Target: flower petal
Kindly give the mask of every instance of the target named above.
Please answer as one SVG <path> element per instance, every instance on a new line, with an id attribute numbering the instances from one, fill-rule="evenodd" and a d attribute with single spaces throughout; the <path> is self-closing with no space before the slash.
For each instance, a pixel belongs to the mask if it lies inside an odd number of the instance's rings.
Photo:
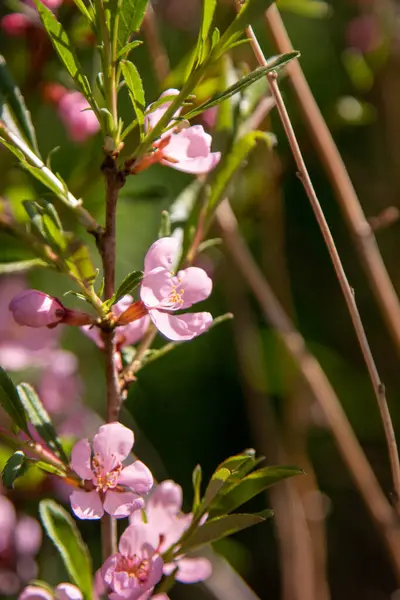
<path id="1" fill-rule="evenodd" d="M 84 480 L 91 480 L 93 475 L 91 467 L 91 450 L 90 445 L 88 439 L 82 439 L 75 444 L 72 449 L 71 456 L 71 466 L 74 471 Z"/>
<path id="2" fill-rule="evenodd" d="M 181 510 L 183 498 L 181 486 L 170 480 L 165 480 L 156 486 L 147 503 L 147 507 L 154 508 L 159 506 L 169 511 L 173 514 L 177 514 Z"/>
<path id="3" fill-rule="evenodd" d="M 119 551 L 124 557 L 137 555 L 150 558 L 154 555 L 159 543 L 159 533 L 147 524 L 141 522 L 133 525 L 129 525 L 125 530 L 120 539 L 119 546 Z"/>
<path id="4" fill-rule="evenodd" d="M 211 293 L 213 284 L 211 279 L 204 270 L 198 267 L 189 267 L 189 268 L 179 271 L 176 278 L 179 280 L 179 285 L 184 291 L 183 296 L 182 294 L 183 303 L 180 308 L 183 309 L 188 308 L 194 304 L 208 298 Z"/>
<path id="5" fill-rule="evenodd" d="M 151 110 L 154 103 L 150 104 L 146 110 L 144 123 L 146 131 L 155 127 L 155 126 L 163 116 L 173 101 L 171 100 L 163 103 L 153 110 Z M 159 99 L 160 99 L 166 96 L 176 96 L 179 94 L 179 90 L 171 88 L 165 91 L 160 95 Z M 179 116 L 181 108 L 176 111 L 175 116 Z"/>
<path id="6" fill-rule="evenodd" d="M 128 517 L 131 513 L 144 507 L 144 500 L 132 492 L 119 492 L 108 490 L 104 500 L 104 509 L 107 513 L 116 518 L 121 518 Z"/>
<path id="7" fill-rule="evenodd" d="M 75 490 L 70 496 L 71 507 L 75 515 L 80 519 L 98 519 L 102 517 L 104 513 L 103 506 L 99 494 L 94 490 L 90 492 L 80 491 L 82 490 Z"/>
<path id="8" fill-rule="evenodd" d="M 176 580 L 182 583 L 193 583 L 202 581 L 208 578 L 212 573 L 212 566 L 210 560 L 200 557 L 198 558 L 183 558 L 177 561 L 174 567 L 178 566 L 178 571 L 175 576 Z M 164 567 L 164 574 L 165 572 L 165 565 Z"/>
<path id="9" fill-rule="evenodd" d="M 143 337 L 147 330 L 150 323 L 150 319 L 147 315 L 134 321 L 123 327 L 117 328 L 117 342 L 118 346 L 125 346 L 134 344 L 138 342 Z"/>
<path id="10" fill-rule="evenodd" d="M 210 135 L 206 133 L 201 125 L 195 125 L 171 135 L 169 142 L 163 151 L 164 158 L 161 162 L 163 164 L 185 172 L 196 174 L 206 173 L 213 169 L 219 162 L 221 154 L 218 152 L 211 152 L 210 150 L 212 139 Z M 173 161 L 168 161 L 169 157 Z"/>
<path id="11" fill-rule="evenodd" d="M 147 308 L 161 308 L 163 307 L 173 309 L 180 308 L 179 303 L 176 307 L 174 302 L 169 299 L 174 296 L 176 279 L 170 272 L 164 269 L 155 269 L 143 277 L 140 293 L 141 299 Z"/>
<path id="12" fill-rule="evenodd" d="M 145 464 L 138 460 L 137 459 L 134 463 L 122 469 L 118 482 L 120 484 L 128 486 L 138 494 L 147 494 L 153 486 L 153 477 L 151 472 Z"/>
<path id="13" fill-rule="evenodd" d="M 175 315 L 155 309 L 150 309 L 149 313 L 152 320 L 157 328 L 164 336 L 173 341 L 181 341 L 190 340 L 206 331 L 212 323 L 213 319 L 211 314 L 207 312 L 192 313 L 188 313 L 181 315 Z"/>
<path id="14" fill-rule="evenodd" d="M 173 237 L 165 237 L 159 239 L 151 245 L 145 257 L 144 264 L 144 272 L 145 276 L 152 270 L 161 267 L 169 271 L 174 269 L 180 249 L 179 241 Z"/>
<path id="15" fill-rule="evenodd" d="M 185 173 L 201 175 L 201 174 L 205 174 L 213 170 L 219 162 L 221 157 L 221 152 L 212 152 L 206 157 L 198 157 L 177 162 L 171 162 L 165 159 L 160 161 L 164 166 L 168 166 Z"/>
<path id="16" fill-rule="evenodd" d="M 113 422 L 101 426 L 98 432 L 93 439 L 93 447 L 94 453 L 101 456 L 103 463 L 103 467 L 106 472 L 111 470 L 125 459 L 129 455 L 134 443 L 134 435 L 132 431 L 118 422 Z"/>
<path id="17" fill-rule="evenodd" d="M 18 600 L 54 600 L 52 594 L 44 588 L 37 586 L 33 585 L 29 585 L 23 590 L 19 596 Z"/>
<path id="18" fill-rule="evenodd" d="M 80 590 L 74 585 L 67 583 L 63 583 L 56 586 L 56 596 L 58 600 L 83 600 L 83 596 Z"/>

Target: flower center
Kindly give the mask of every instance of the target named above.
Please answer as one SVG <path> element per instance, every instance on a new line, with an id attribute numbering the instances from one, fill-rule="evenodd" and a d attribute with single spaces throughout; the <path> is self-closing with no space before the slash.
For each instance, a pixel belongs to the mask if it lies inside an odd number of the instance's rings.
<path id="1" fill-rule="evenodd" d="M 96 491 L 105 492 L 111 488 L 115 488 L 118 484 L 119 479 L 122 468 L 122 464 L 119 462 L 117 462 L 115 467 L 109 471 L 105 471 L 101 458 L 97 453 L 92 460 L 92 469 L 94 476 L 95 481 Z"/>
<path id="2" fill-rule="evenodd" d="M 167 307 L 173 309 L 179 309 L 182 305 L 184 301 L 183 300 L 184 289 L 177 290 L 176 286 L 174 285 L 170 294 L 164 301 L 163 304 Z"/>
<path id="3" fill-rule="evenodd" d="M 116 572 L 126 572 L 130 578 L 135 578 L 140 584 L 146 583 L 149 577 L 151 566 L 149 559 L 142 559 L 136 555 L 132 557 L 128 557 L 120 556 L 116 568 Z"/>

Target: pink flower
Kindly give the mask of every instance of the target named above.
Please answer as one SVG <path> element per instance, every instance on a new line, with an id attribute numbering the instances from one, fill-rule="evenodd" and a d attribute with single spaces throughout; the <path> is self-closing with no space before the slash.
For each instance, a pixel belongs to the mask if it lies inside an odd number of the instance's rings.
<path id="1" fill-rule="evenodd" d="M 189 308 L 194 304 L 205 299 L 210 295 L 212 288 L 212 281 L 203 269 L 196 267 L 191 267 L 181 270 L 175 275 L 172 270 L 177 261 L 179 250 L 179 241 L 172 237 L 166 237 L 158 240 L 151 246 L 145 257 L 144 275 L 140 291 L 141 299 L 148 310 L 151 319 L 159 331 L 169 339 L 175 341 L 189 340 L 199 335 L 208 329 L 212 322 L 212 316 L 209 312 L 190 313 L 175 315 L 174 311 Z"/>
<path id="2" fill-rule="evenodd" d="M 20 37 L 24 35 L 31 24 L 31 21 L 28 16 L 22 13 L 11 13 L 6 15 L 1 19 L 0 23 L 2 28 L 6 34 L 12 37 Z"/>
<path id="3" fill-rule="evenodd" d="M 128 457 L 134 443 L 134 437 L 133 432 L 118 422 L 114 422 L 101 426 L 93 439 L 93 448 L 94 456 L 91 458 L 91 448 L 87 439 L 83 439 L 76 443 L 72 450 L 71 459 L 71 465 L 73 469 L 85 482 L 86 491 L 82 490 L 72 492 L 70 498 L 72 510 L 79 519 L 97 519 L 103 517 L 104 511 L 117 518 L 127 517 L 134 511 L 140 509 L 144 506 L 144 501 L 141 496 L 148 493 L 153 484 L 153 478 L 151 472 L 142 462 L 137 460 L 128 466 L 122 468 L 122 461 Z"/>
<path id="4" fill-rule="evenodd" d="M 63 122 L 69 136 L 71 140 L 77 143 L 82 143 L 97 133 L 100 129 L 100 125 L 95 114 L 91 109 L 89 104 L 82 94 L 76 91 L 66 91 L 59 100 L 58 105 L 59 116 Z"/>
<path id="5" fill-rule="evenodd" d="M 148 525 L 143 523 L 128 526 L 119 540 L 119 552 L 109 557 L 102 567 L 101 571 L 104 582 L 112 591 L 109 595 L 110 600 L 139 600 L 147 591 L 150 595 L 152 589 L 161 578 L 163 573 L 163 561 L 158 551 L 159 541 L 158 533 Z"/>
<path id="6" fill-rule="evenodd" d="M 42 327 L 52 327 L 58 324 L 63 318 L 65 314 L 65 308 L 57 299 L 37 290 L 29 289 L 21 292 L 14 297 L 9 305 L 9 310 L 11 311 L 16 322 L 21 325 L 37 328 Z"/>
<path id="7" fill-rule="evenodd" d="M 83 595 L 77 587 L 68 583 L 63 583 L 56 586 L 53 594 L 45 588 L 35 585 L 30 585 L 25 588 L 19 596 L 18 600 L 83 600 Z"/>
<path id="8" fill-rule="evenodd" d="M 201 125 L 196 125 L 183 128 L 178 125 L 174 129 L 170 129 L 163 133 L 158 141 L 154 144 L 155 152 L 151 159 L 152 162 L 156 162 L 154 159 L 157 158 L 157 162 L 169 166 L 181 171 L 194 174 L 202 174 L 207 173 L 213 169 L 219 163 L 221 155 L 220 152 L 211 152 L 211 145 L 212 139 L 210 135 L 206 133 Z M 153 129 L 172 103 L 171 101 L 167 101 L 152 111 L 152 104 L 148 107 L 145 118 L 145 127 L 149 130 Z M 179 91 L 175 89 L 168 89 L 160 97 L 178 95 Z M 181 108 L 175 113 L 175 117 L 179 116 Z"/>
<path id="9" fill-rule="evenodd" d="M 182 535 L 189 527 L 192 521 L 192 514 L 182 514 L 182 488 L 173 481 L 167 480 L 157 486 L 146 502 L 145 510 L 147 523 L 159 536 L 160 540 L 159 550 L 161 555 L 178 542 Z M 175 579 L 183 583 L 192 583 L 205 580 L 211 575 L 212 569 L 210 561 L 203 557 L 189 558 L 180 555 L 175 561 L 164 565 L 164 574 L 169 575 L 178 567 Z M 142 517 L 141 513 L 134 513 L 130 519 L 131 524 L 135 525 L 141 522 Z"/>
<path id="10" fill-rule="evenodd" d="M 23 514 L 18 517 L 13 505 L 4 495 L 0 495 L 0 597 L 17 594 L 21 586 L 37 576 L 37 564 L 34 558 L 40 548 L 42 540 L 42 531 L 38 522 L 30 516 Z"/>
<path id="11" fill-rule="evenodd" d="M 149 325 L 150 321 L 149 316 L 144 316 L 126 325 L 122 326 L 116 328 L 116 345 L 118 349 L 124 346 L 135 344 L 143 337 Z M 112 306 L 112 311 L 115 316 L 118 317 L 133 303 L 133 299 L 131 295 L 126 295 Z M 100 330 L 96 327 L 85 326 L 81 328 L 84 333 L 95 342 L 98 347 L 103 349 L 103 342 L 101 338 Z"/>

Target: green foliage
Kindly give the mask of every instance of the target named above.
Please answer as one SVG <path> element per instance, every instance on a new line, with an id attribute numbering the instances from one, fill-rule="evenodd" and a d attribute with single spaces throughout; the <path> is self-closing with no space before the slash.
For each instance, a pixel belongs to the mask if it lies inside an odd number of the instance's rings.
<path id="1" fill-rule="evenodd" d="M 124 296 L 133 292 L 137 287 L 140 283 L 143 277 L 143 271 L 133 271 L 125 277 L 121 283 L 112 297 L 104 303 L 106 307 L 110 307 L 116 303 Z"/>
<path id="2" fill-rule="evenodd" d="M 141 78 L 135 65 L 129 61 L 125 60 L 121 62 L 121 67 L 124 78 L 128 88 L 129 94 L 136 116 L 140 128 L 141 138 L 143 138 L 144 115 L 145 105 L 145 96 Z"/>
<path id="3" fill-rule="evenodd" d="M 66 32 L 61 24 L 57 20 L 51 10 L 46 7 L 40 0 L 34 0 L 43 25 L 46 30 L 53 45 L 59 57 L 70 75 L 98 116 L 98 109 L 95 101 L 92 92 L 88 79 L 85 75 Z"/>
<path id="4" fill-rule="evenodd" d="M 25 410 L 17 391 L 13 383 L 5 371 L 0 366 L 0 404 L 10 417 L 15 425 L 29 435 L 28 426 Z"/>
<path id="5" fill-rule="evenodd" d="M 234 20 L 225 31 L 215 49 L 216 53 L 221 53 L 229 49 L 242 33 L 246 27 L 261 18 L 269 6 L 272 2 L 272 0 L 245 0 Z"/>
<path id="6" fill-rule="evenodd" d="M 89 552 L 72 517 L 59 505 L 55 502 L 51 500 L 42 500 L 39 506 L 39 510 L 42 522 L 48 535 L 55 545 L 59 552 L 63 560 L 65 566 L 72 580 L 78 587 L 81 591 L 85 600 L 92 600 L 92 566 Z"/>
<path id="7" fill-rule="evenodd" d="M 37 431 L 40 436 L 48 445 L 51 450 L 66 464 L 69 462 L 49 416 L 33 387 L 26 383 L 22 383 L 17 386 L 17 391 L 22 404 L 24 407 L 30 421 Z"/>
<path id="8" fill-rule="evenodd" d="M 72 240 L 68 245 L 64 253 L 63 258 L 72 276 L 85 285 L 91 285 L 94 283 L 97 274 L 95 268 L 91 259 L 89 249 L 84 243 L 79 240 Z"/>
<path id="9" fill-rule="evenodd" d="M 165 210 L 161 212 L 161 220 L 159 232 L 158 237 L 160 238 L 165 237 L 169 237 L 171 234 L 171 222 L 170 215 L 168 211 Z"/>
<path id="10" fill-rule="evenodd" d="M 21 451 L 17 451 L 9 458 L 3 470 L 2 475 L 2 479 L 3 483 L 6 488 L 11 489 L 14 487 L 15 480 L 26 472 L 27 466 L 27 460 L 25 454 Z"/>
<path id="11" fill-rule="evenodd" d="M 148 2 L 148 0 L 121 0 L 119 11 L 118 41 L 119 49 L 124 48 L 129 41 L 130 36 L 139 30 L 144 17 Z"/>
<path id="12" fill-rule="evenodd" d="M 193 492 L 193 498 L 192 513 L 196 512 L 200 504 L 201 496 L 202 469 L 200 465 L 197 465 L 194 469 L 192 474 Z"/>
<path id="13" fill-rule="evenodd" d="M 0 116 L 2 120 L 7 121 L 7 115 L 4 114 L 5 108 L 7 107 L 14 123 L 17 127 L 19 132 L 29 145 L 33 149 L 39 154 L 37 143 L 35 130 L 32 123 L 30 113 L 27 108 L 23 97 L 19 89 L 9 74 L 4 57 L 0 55 Z"/>

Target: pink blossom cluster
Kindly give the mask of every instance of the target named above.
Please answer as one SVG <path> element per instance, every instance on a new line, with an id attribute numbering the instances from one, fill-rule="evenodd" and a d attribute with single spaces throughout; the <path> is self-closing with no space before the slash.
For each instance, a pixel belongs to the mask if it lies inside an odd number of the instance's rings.
<path id="1" fill-rule="evenodd" d="M 147 168 L 154 163 L 159 163 L 187 173 L 200 175 L 210 172 L 219 163 L 221 156 L 220 152 L 211 152 L 212 138 L 201 125 L 188 126 L 187 121 L 185 124 L 172 121 L 159 139 L 154 142 L 152 153 L 133 165 L 132 172 L 137 173 Z M 171 105 L 173 100 L 168 100 L 153 108 L 154 104 L 150 104 L 145 113 L 145 129 L 149 132 L 154 128 Z M 176 89 L 167 89 L 159 98 L 177 96 L 180 91 Z M 174 119 L 178 118 L 181 112 L 181 107 L 175 112 Z"/>
<path id="2" fill-rule="evenodd" d="M 21 586 L 37 576 L 38 569 L 35 557 L 41 545 L 42 539 L 42 531 L 38 522 L 33 518 L 25 514 L 17 514 L 13 504 L 7 497 L 0 493 L 0 596 L 14 595 L 19 592 Z"/>
<path id="3" fill-rule="evenodd" d="M 21 12 L 16 12 L 5 15 L 0 21 L 0 25 L 7 35 L 14 37 L 20 37 L 24 35 L 30 27 L 36 27 L 40 26 L 40 21 L 37 13 L 35 4 L 33 0 L 22 0 L 22 7 Z M 41 0 L 42 4 L 43 4 L 53 11 L 57 10 L 62 4 L 63 0 Z"/>

